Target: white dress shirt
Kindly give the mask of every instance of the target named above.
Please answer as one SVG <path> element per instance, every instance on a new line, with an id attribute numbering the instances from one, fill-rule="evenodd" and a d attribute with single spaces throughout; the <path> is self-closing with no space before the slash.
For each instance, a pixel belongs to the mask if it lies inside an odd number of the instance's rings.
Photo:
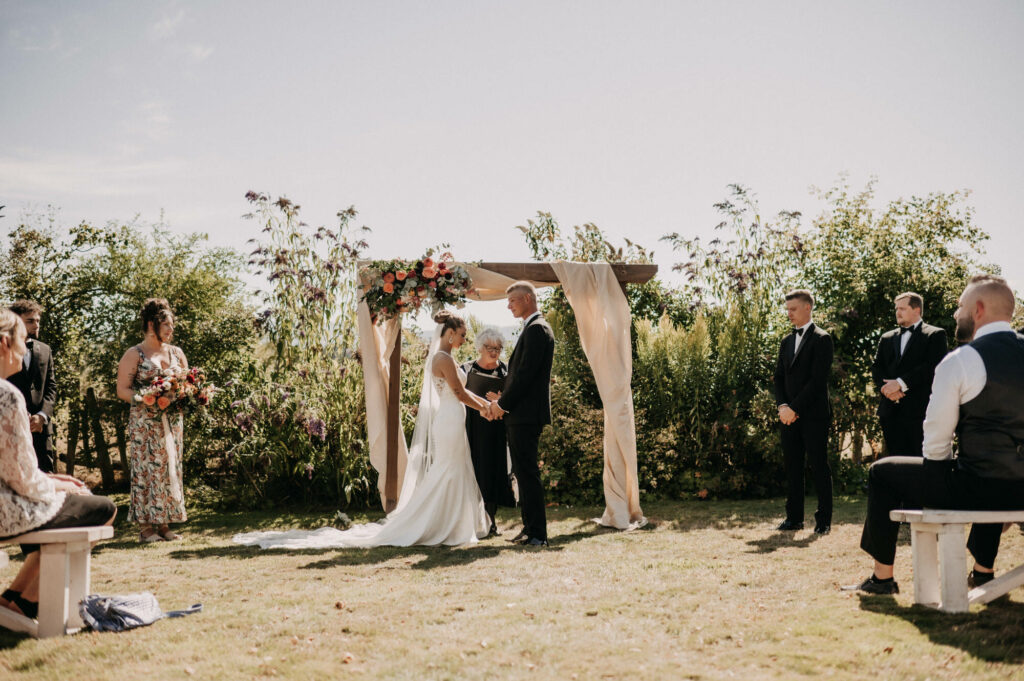
<path id="1" fill-rule="evenodd" d="M 923 320 L 919 320 L 918 322 L 910 326 L 908 332 L 900 334 L 900 357 L 904 354 L 908 343 L 912 334 L 923 322 Z M 905 393 L 910 390 L 902 378 L 897 377 L 896 380 L 900 386 L 903 393 Z"/>
<path id="2" fill-rule="evenodd" d="M 795 334 L 794 343 L 794 356 L 795 356 L 803 340 L 807 335 L 809 327 L 813 324 L 813 321 L 809 321 L 809 322 L 801 327 L 797 327 L 803 331 L 799 334 Z"/>
<path id="3" fill-rule="evenodd" d="M 979 353 L 970 345 L 962 345 L 947 355 L 936 368 L 924 424 L 923 454 L 927 458 L 935 460 L 947 460 L 952 458 L 952 442 L 959 419 L 959 406 L 979 396 L 988 381 L 984 362 Z M 1000 321 L 987 324 L 976 330 L 974 340 L 992 333 L 1014 331 L 1009 322 Z"/>
<path id="4" fill-rule="evenodd" d="M 530 315 L 523 323 L 524 328 L 530 324 L 535 318 L 540 316 L 542 312 L 538 311 Z"/>

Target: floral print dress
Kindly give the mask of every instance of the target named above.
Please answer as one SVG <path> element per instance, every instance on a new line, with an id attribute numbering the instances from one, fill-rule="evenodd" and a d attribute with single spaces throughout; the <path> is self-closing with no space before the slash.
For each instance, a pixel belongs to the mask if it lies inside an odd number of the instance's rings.
<path id="1" fill-rule="evenodd" d="M 183 445 L 183 416 L 176 412 L 154 417 L 151 411 L 142 404 L 133 403 L 129 414 L 128 429 L 131 475 L 129 520 L 146 525 L 159 525 L 187 521 L 183 495 L 182 457 Z M 150 384 L 154 376 L 161 371 L 161 367 L 149 360 L 140 348 L 135 348 L 139 354 L 139 361 L 132 388 L 137 392 Z M 179 349 L 172 346 L 170 350 L 170 367 L 179 366 Z M 175 457 L 169 456 L 164 418 L 170 431 Z"/>

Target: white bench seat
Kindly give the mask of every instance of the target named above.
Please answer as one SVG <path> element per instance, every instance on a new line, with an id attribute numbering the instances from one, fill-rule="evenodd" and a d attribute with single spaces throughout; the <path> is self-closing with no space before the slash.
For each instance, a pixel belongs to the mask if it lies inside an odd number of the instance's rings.
<path id="1" fill-rule="evenodd" d="M 0 625 L 10 630 L 27 633 L 40 639 L 74 633 L 84 626 L 79 614 L 78 603 L 89 593 L 91 550 L 92 543 L 113 537 L 113 528 L 109 526 L 86 527 L 40 530 L 1 540 L 0 544 L 40 544 L 40 595 L 38 619 L 34 620 L 4 608 L 0 608 Z M 0 558 L 0 568 L 5 563 Z"/>
<path id="2" fill-rule="evenodd" d="M 889 514 L 892 521 L 909 523 L 911 528 L 912 556 L 915 603 L 937 608 L 943 612 L 956 613 L 967 612 L 971 603 L 987 603 L 1024 584 L 1024 565 L 1019 566 L 983 585 L 968 591 L 965 549 L 965 525 L 977 523 L 991 523 L 996 524 L 1024 522 L 1024 511 L 978 511 L 935 509 L 894 510 Z"/>

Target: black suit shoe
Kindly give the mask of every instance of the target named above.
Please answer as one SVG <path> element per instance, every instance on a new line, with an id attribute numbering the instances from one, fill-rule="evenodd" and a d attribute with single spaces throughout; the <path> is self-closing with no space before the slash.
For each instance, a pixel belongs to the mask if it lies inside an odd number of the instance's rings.
<path id="1" fill-rule="evenodd" d="M 523 545 L 536 547 L 539 546 L 548 546 L 548 541 L 543 539 L 532 537 L 525 541 Z"/>
<path id="2" fill-rule="evenodd" d="M 817 524 L 814 529 L 814 533 L 820 535 L 826 535 L 830 533 L 831 529 L 830 524 Z"/>
<path id="3" fill-rule="evenodd" d="M 991 581 L 995 578 L 995 574 L 982 572 L 972 569 L 968 576 L 968 584 L 969 588 L 975 588 Z"/>
<path id="4" fill-rule="evenodd" d="M 497 536 L 501 536 L 502 532 L 494 525 L 492 525 L 488 533 L 487 538 Z"/>
<path id="5" fill-rule="evenodd" d="M 804 529 L 804 523 L 801 521 L 794 521 L 787 519 L 778 525 L 776 529 L 780 531 L 793 531 L 800 530 Z"/>
<path id="6" fill-rule="evenodd" d="M 530 538 L 525 531 L 522 531 L 514 537 L 507 540 L 511 543 L 516 544 L 523 544 L 527 542 Z"/>
<path id="7" fill-rule="evenodd" d="M 873 575 L 861 584 L 841 587 L 843 591 L 858 591 L 874 595 L 891 595 L 899 593 L 899 588 L 897 583 L 893 580 L 877 581 Z"/>

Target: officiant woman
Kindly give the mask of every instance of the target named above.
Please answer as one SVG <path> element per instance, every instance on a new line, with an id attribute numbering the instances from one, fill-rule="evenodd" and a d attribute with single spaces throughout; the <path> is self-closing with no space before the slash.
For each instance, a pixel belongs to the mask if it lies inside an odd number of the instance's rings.
<path id="1" fill-rule="evenodd" d="M 485 504 L 485 509 L 491 520 L 489 536 L 499 535 L 495 519 L 498 506 L 515 507 L 515 498 L 511 487 L 504 422 L 500 420 L 488 421 L 473 409 L 467 409 L 466 427 L 476 479 Z M 464 364 L 462 368 L 467 375 L 467 389 L 481 395 L 491 392 L 501 392 L 507 372 L 507 365 L 500 359 L 503 347 L 503 337 L 497 329 L 488 326 L 476 335 L 475 345 L 479 353 L 478 359 Z"/>

